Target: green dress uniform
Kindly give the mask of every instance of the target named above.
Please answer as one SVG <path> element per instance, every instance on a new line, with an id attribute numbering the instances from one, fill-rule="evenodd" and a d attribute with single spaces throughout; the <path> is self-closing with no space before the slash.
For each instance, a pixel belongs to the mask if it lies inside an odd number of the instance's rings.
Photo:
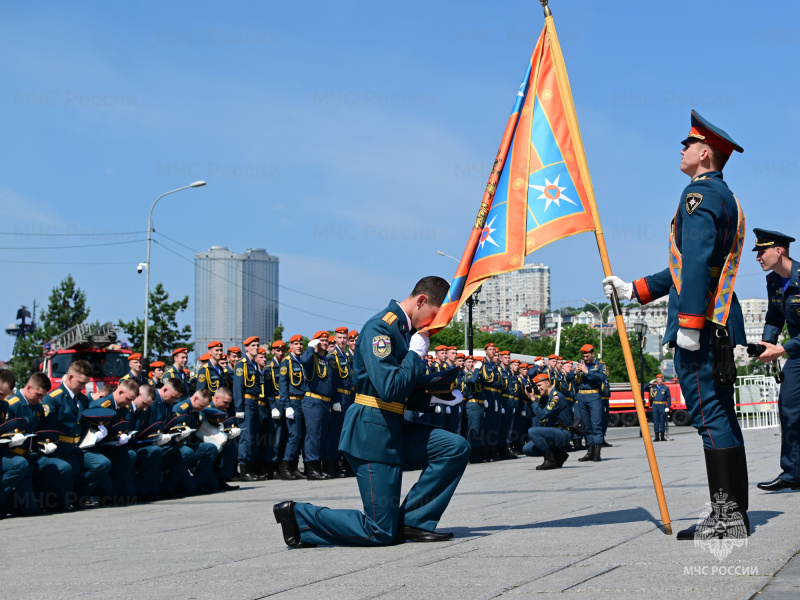
<path id="1" fill-rule="evenodd" d="M 437 428 L 404 419 L 404 410 L 426 411 L 430 406 L 430 395 L 414 391 L 415 382 L 426 372 L 424 361 L 414 352 L 408 350 L 412 333 L 407 316 L 397 302 L 392 301 L 386 310 L 379 313 L 366 323 L 357 343 L 354 364 L 355 403 L 346 414 L 340 447 L 356 473 L 364 510 L 335 510 L 298 502 L 293 509 L 303 543 L 318 544 L 378 546 L 391 544 L 402 525 L 428 530 L 434 530 L 452 496 L 469 460 L 469 444 L 461 437 Z M 403 464 L 426 463 L 419 479 L 401 504 Z"/>

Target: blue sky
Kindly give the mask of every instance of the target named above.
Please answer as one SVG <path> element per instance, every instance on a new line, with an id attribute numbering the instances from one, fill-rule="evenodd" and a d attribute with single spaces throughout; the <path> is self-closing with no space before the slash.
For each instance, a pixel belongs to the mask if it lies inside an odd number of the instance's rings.
<path id="1" fill-rule="evenodd" d="M 4 141 L 0 177 L 0 232 L 0 253 L 6 281 L 0 312 L 10 324 L 20 304 L 45 303 L 51 288 L 70 271 L 87 294 L 94 319 L 118 321 L 143 313 L 144 277 L 135 271 L 147 250 L 143 237 L 150 205 L 159 194 L 203 178 L 209 185 L 165 197 L 155 210 L 155 230 L 195 250 L 223 244 L 238 252 L 257 246 L 281 257 L 280 284 L 324 299 L 280 289 L 281 317 L 289 335 L 347 324 L 357 329 L 373 312 L 336 303 L 382 309 L 390 297 L 403 297 L 422 274 L 452 276 L 455 264 L 434 251 L 461 256 L 505 123 L 543 21 L 541 7 L 532 0 L 391 3 L 366 0 L 323 2 L 5 3 L 0 7 L 0 53 Z M 727 131 L 746 149 L 726 166 L 726 179 L 746 209 L 749 230 L 756 226 L 798 235 L 797 187 L 800 180 L 798 83 L 795 63 L 800 51 L 800 5 L 789 0 L 761 6 L 737 1 L 670 2 L 553 0 L 552 6 L 569 74 L 614 273 L 628 280 L 666 267 L 668 225 L 687 180 L 677 167 L 692 108 Z M 554 307 L 602 299 L 602 271 L 593 235 L 582 234 L 546 247 L 527 259 L 551 265 Z M 156 235 L 152 259 L 152 284 L 161 281 L 175 298 L 194 294 L 193 252 Z M 764 296 L 763 274 L 748 253 L 736 287 L 740 297 Z M 10 355 L 12 338 L 0 337 L 0 359 Z M 184 321 L 194 325 L 192 303 Z M 62 244 L 81 248 L 38 250 Z"/>

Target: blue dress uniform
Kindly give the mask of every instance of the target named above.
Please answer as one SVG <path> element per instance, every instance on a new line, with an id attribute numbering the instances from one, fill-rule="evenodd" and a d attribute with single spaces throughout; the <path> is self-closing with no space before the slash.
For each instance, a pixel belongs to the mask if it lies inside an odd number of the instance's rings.
<path id="1" fill-rule="evenodd" d="M 72 488 L 72 467 L 65 461 L 43 453 L 38 445 L 34 444 L 30 452 L 25 452 L 17 448 L 10 448 L 6 445 L 1 446 L 14 456 L 26 456 L 31 477 L 26 479 L 16 488 L 16 508 L 26 514 L 33 514 L 40 508 L 47 510 L 58 510 L 58 505 L 53 503 L 53 498 L 65 498 Z M 0 424 L 7 419 L 24 419 L 27 423 L 26 433 L 33 433 L 42 429 L 40 425 L 44 417 L 42 404 L 30 405 L 20 391 L 6 397 L 5 404 L 0 401 Z M 7 472 L 4 465 L 3 474 Z"/>
<path id="2" fill-rule="evenodd" d="M 604 371 L 606 378 L 602 385 L 600 393 L 602 409 L 602 429 L 604 442 L 604 446 L 610 415 L 610 402 L 611 392 L 610 385 L 608 381 L 608 376 L 609 372 L 608 367 L 603 361 L 598 360 L 597 362 L 601 365 Z"/>
<path id="3" fill-rule="evenodd" d="M 508 447 L 512 440 L 512 432 L 515 415 L 518 409 L 519 382 L 511 370 L 501 366 L 500 369 L 506 387 L 502 393 L 501 428 L 500 432 L 501 436 L 501 445 L 506 454 L 509 452 Z"/>
<path id="4" fill-rule="evenodd" d="M 485 435 L 484 424 L 487 410 L 483 387 L 481 383 L 481 369 L 475 369 L 464 374 L 464 384 L 467 418 L 467 434 L 466 438 L 471 447 L 471 462 L 476 463 L 485 462 Z"/>
<path id="5" fill-rule="evenodd" d="M 127 444 L 119 446 L 111 445 L 96 445 L 85 450 L 85 452 L 99 454 L 108 458 L 111 463 L 111 468 L 108 475 L 109 479 L 103 487 L 109 496 L 121 499 L 133 499 L 136 495 L 133 470 L 137 457 L 136 452 Z M 118 406 L 112 395 L 91 402 L 88 408 L 107 408 L 113 410 L 117 413 L 108 426 L 109 433 L 111 426 L 127 420 L 129 412 L 128 407 L 123 408 Z"/>
<path id="6" fill-rule="evenodd" d="M 266 443 L 262 436 L 258 401 L 262 387 L 262 372 L 256 364 L 246 353 L 236 366 L 233 385 L 233 397 L 236 413 L 244 413 L 241 438 L 239 444 L 239 456 L 240 474 L 246 481 L 250 476 L 259 455 L 258 446 Z M 245 339 L 245 346 L 248 345 Z"/>
<path id="7" fill-rule="evenodd" d="M 480 370 L 480 382 L 483 388 L 485 401 L 488 401 L 484 423 L 484 441 L 488 458 L 499 458 L 500 452 L 500 445 L 506 440 L 501 438 L 500 430 L 502 417 L 501 408 L 502 394 L 505 389 L 505 383 L 497 366 L 491 360 L 485 359 Z"/>
<path id="8" fill-rule="evenodd" d="M 173 365 L 166 369 L 162 378 L 162 384 L 167 380 L 173 378 L 179 379 L 183 384 L 185 392 L 183 399 L 187 399 L 191 396 L 190 379 L 181 368 L 180 369 L 174 365 Z"/>
<path id="9" fill-rule="evenodd" d="M 23 450 L 19 448 L 8 448 L 8 444 L 3 443 L 0 447 L 0 518 L 6 514 L 5 504 L 11 497 L 17 487 L 23 485 L 23 492 L 30 492 L 30 485 L 24 485 L 31 478 L 31 470 Z M 17 433 L 23 433 L 28 423 L 24 420 L 18 418 L 8 419 L 8 405 L 5 400 L 0 400 L 0 438 L 10 437 Z"/>
<path id="10" fill-rule="evenodd" d="M 259 402 L 259 410 L 261 421 L 261 429 L 265 438 L 265 443 L 260 449 L 260 463 L 257 468 L 260 472 L 266 470 L 268 477 L 272 477 L 276 468 L 280 456 L 281 444 L 286 444 L 285 435 L 286 430 L 283 413 L 280 401 L 279 386 L 280 363 L 273 357 L 263 370 L 263 385 L 264 393 L 263 397 Z M 280 415 L 277 419 L 273 417 L 272 413 L 276 409 Z"/>
<path id="11" fill-rule="evenodd" d="M 530 440 L 523 448 L 523 453 L 529 456 L 544 456 L 548 459 L 541 466 L 543 470 L 560 467 L 568 456 L 566 451 L 571 439 L 571 435 L 568 429 L 571 423 L 572 411 L 570 404 L 563 394 L 552 387 L 547 397 L 540 397 L 539 401 L 532 404 L 534 419 L 540 423 L 529 429 Z M 547 465 L 554 462 L 554 466 Z"/>
<path id="12" fill-rule="evenodd" d="M 196 389 L 209 389 L 213 395 L 221 386 L 230 388 L 232 383 L 228 380 L 227 371 L 220 365 L 215 366 L 209 361 L 200 366 L 197 376 L 197 382 Z"/>
<path id="13" fill-rule="evenodd" d="M 656 435 L 656 441 L 663 441 L 666 430 L 666 410 L 671 406 L 671 396 L 669 387 L 662 383 L 655 383 L 650 386 L 650 397 L 651 411 L 654 427 L 654 432 Z"/>
<path id="14" fill-rule="evenodd" d="M 768 308 L 765 319 L 765 324 L 762 339 L 777 346 L 785 323 L 790 339 L 781 345 L 789 356 L 782 368 L 784 378 L 780 388 L 779 403 L 779 411 L 781 424 L 781 446 L 780 465 L 782 472 L 778 479 L 792 484 L 793 489 L 800 485 L 800 262 L 792 260 L 790 277 L 785 280 L 777 273 L 773 271 L 767 275 Z M 776 237 L 774 232 L 755 230 L 758 237 L 755 251 L 768 246 L 758 246 Z M 795 239 L 777 234 L 786 240 L 781 243 L 786 247 Z M 758 484 L 763 489 L 780 489 L 766 484 Z"/>
<path id="15" fill-rule="evenodd" d="M 461 421 L 462 417 L 461 416 L 462 404 L 458 404 L 454 406 L 442 406 L 442 428 L 452 433 L 460 435 Z M 447 370 L 455 368 L 455 364 L 445 363 L 442 370 Z"/>
<path id="16" fill-rule="evenodd" d="M 299 358 L 306 376 L 307 389 L 302 401 L 302 410 L 305 427 L 305 434 L 303 450 L 304 463 L 307 465 L 306 474 L 310 479 L 331 478 L 321 472 L 321 461 L 326 447 L 328 422 L 331 411 L 331 397 L 333 388 L 331 382 L 330 370 L 326 356 L 320 356 L 314 347 L 308 347 Z M 323 331 L 316 334 L 314 339 L 318 339 L 320 334 L 327 336 L 327 332 Z"/>
<path id="17" fill-rule="evenodd" d="M 136 455 L 133 471 L 134 477 L 134 485 L 138 500 L 144 500 L 154 499 L 159 495 L 162 479 L 163 457 L 163 449 L 152 443 L 139 442 L 134 438 L 128 443 Z M 130 431 L 142 434 L 151 424 L 159 422 L 150 419 L 153 413 L 152 405 L 145 409 L 139 409 L 132 403 L 128 409 L 126 417 L 130 424 Z"/>
<path id="18" fill-rule="evenodd" d="M 162 456 L 162 466 L 161 485 L 159 494 L 165 497 L 172 497 L 184 494 L 192 494 L 196 492 L 196 486 L 193 481 L 186 462 L 190 461 L 192 454 L 191 449 L 179 444 L 174 440 L 165 445 L 159 446 Z M 145 425 L 140 425 L 142 431 L 151 425 L 158 422 L 169 423 L 174 416 L 173 412 L 176 405 L 186 401 L 180 400 L 174 403 L 165 402 L 157 392 L 155 402 L 141 415 Z"/>
<path id="19" fill-rule="evenodd" d="M 184 455 L 184 464 L 193 468 L 193 480 L 199 492 L 209 492 L 218 490 L 218 481 L 213 469 L 213 464 L 217 457 L 218 453 L 216 446 L 210 443 L 200 442 L 193 434 L 184 440 L 178 442 Z M 187 426 L 191 429 L 199 429 L 203 418 L 202 413 L 195 411 L 190 401 L 185 401 L 176 405 L 173 412 L 174 415 L 188 415 Z M 186 448 L 192 452 L 190 456 L 185 452 Z"/>
<path id="20" fill-rule="evenodd" d="M 49 456 L 66 461 L 72 467 L 74 499 L 69 493 L 54 500 L 57 509 L 66 510 L 70 503 L 77 503 L 80 499 L 90 497 L 108 477 L 111 466 L 109 459 L 97 453 L 85 452 L 78 447 L 83 431 L 82 413 L 89 407 L 90 399 L 81 392 L 73 395 L 62 383 L 59 387 L 47 394 L 42 401 L 44 416 L 42 429 L 61 431 L 56 451 Z"/>
<path id="21" fill-rule="evenodd" d="M 675 364 L 682 391 L 693 424 L 703 440 L 711 501 L 721 488 L 730 502 L 736 502 L 745 520 L 748 506 L 747 471 L 743 437 L 736 415 L 733 383 L 721 385 L 734 378 L 732 348 L 746 343 L 742 312 L 733 289 L 746 230 L 744 214 L 738 202 L 724 181 L 722 171 L 710 170 L 696 175 L 682 193 L 671 228 L 668 268 L 633 282 L 633 293 L 643 305 L 669 293 L 668 321 L 663 342 L 675 347 Z M 701 141 L 728 156 L 734 151 L 744 151 L 728 135 L 692 111 L 692 129 L 683 143 L 687 148 L 692 144 Z M 679 328 L 685 331 L 699 332 L 699 350 L 690 350 L 677 346 Z M 678 539 L 687 540 L 694 539 L 695 527 L 678 533 Z M 717 359 L 720 369 L 715 373 L 715 339 L 717 346 Z"/>
<path id="22" fill-rule="evenodd" d="M 406 314 L 396 301 L 392 301 L 386 310 L 379 313 L 366 323 L 357 342 L 354 364 L 355 403 L 346 414 L 340 447 L 355 471 L 365 512 L 354 510 L 334 510 L 298 502 L 294 509 L 302 543 L 319 544 L 378 546 L 391 544 L 403 525 L 431 531 L 435 529 L 455 490 L 469 459 L 469 445 L 463 438 L 438 428 L 404 419 L 404 410 L 429 410 L 429 394 L 413 392 L 415 383 L 426 371 L 424 361 L 414 352 L 409 351 L 409 342 L 412 334 Z M 420 463 L 425 465 L 419 479 L 401 504 L 401 489 L 403 464 Z"/>
<path id="23" fill-rule="evenodd" d="M 286 446 L 281 465 L 279 465 L 282 478 L 288 478 L 287 473 L 292 473 L 296 478 L 299 473 L 297 467 L 303 436 L 304 429 L 302 403 L 303 398 L 308 388 L 305 373 L 302 365 L 294 354 L 290 353 L 281 364 L 279 384 L 281 405 L 285 414 L 288 409 L 292 409 L 294 413 L 293 419 L 287 418 L 288 434 Z"/>
<path id="24" fill-rule="evenodd" d="M 332 379 L 332 406 L 337 403 L 341 406 L 341 410 L 337 412 L 332 410 L 329 419 L 326 444 L 324 458 L 327 462 L 327 468 L 337 474 L 339 473 L 338 465 L 339 457 L 339 442 L 346 412 L 354 400 L 352 382 L 352 362 L 347 353 L 338 348 L 335 344 L 333 350 L 327 355 L 328 366 Z"/>
<path id="25" fill-rule="evenodd" d="M 587 428 L 586 439 L 589 446 L 600 446 L 603 442 L 604 438 L 602 426 L 603 416 L 603 406 L 601 396 L 601 391 L 606 380 L 605 366 L 597 361 L 595 361 L 587 365 L 588 373 L 577 372 L 573 381 L 577 392 L 578 406 L 582 418 Z"/>

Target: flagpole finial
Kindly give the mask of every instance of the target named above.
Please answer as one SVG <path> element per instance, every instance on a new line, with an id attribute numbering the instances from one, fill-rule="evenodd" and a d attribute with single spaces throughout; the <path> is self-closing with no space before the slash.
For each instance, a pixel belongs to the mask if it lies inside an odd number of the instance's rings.
<path id="1" fill-rule="evenodd" d="M 545 18 L 552 15 L 551 11 L 548 5 L 549 1 L 550 0 L 540 0 L 540 2 L 544 10 L 544 14 Z"/>

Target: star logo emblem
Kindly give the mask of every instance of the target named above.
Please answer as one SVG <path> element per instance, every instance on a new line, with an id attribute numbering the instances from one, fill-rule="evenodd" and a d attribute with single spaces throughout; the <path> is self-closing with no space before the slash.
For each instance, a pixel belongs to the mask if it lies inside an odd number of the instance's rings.
<path id="1" fill-rule="evenodd" d="M 491 234 L 497 230 L 496 228 L 492 228 L 492 226 L 497 217 L 496 214 L 491 221 L 482 229 L 479 244 L 481 249 L 483 249 L 485 243 L 488 242 L 498 247 L 500 246 L 495 242 L 491 236 Z"/>
<path id="2" fill-rule="evenodd" d="M 559 187 L 560 172 L 553 183 L 546 178 L 545 179 L 545 185 L 541 186 L 530 184 L 529 187 L 541 192 L 541 195 L 537 199 L 545 199 L 546 201 L 544 211 L 546 212 L 551 203 L 555 203 L 559 208 L 561 200 L 565 201 L 577 206 L 577 203 L 562 193 L 568 188 L 564 187 Z"/>

